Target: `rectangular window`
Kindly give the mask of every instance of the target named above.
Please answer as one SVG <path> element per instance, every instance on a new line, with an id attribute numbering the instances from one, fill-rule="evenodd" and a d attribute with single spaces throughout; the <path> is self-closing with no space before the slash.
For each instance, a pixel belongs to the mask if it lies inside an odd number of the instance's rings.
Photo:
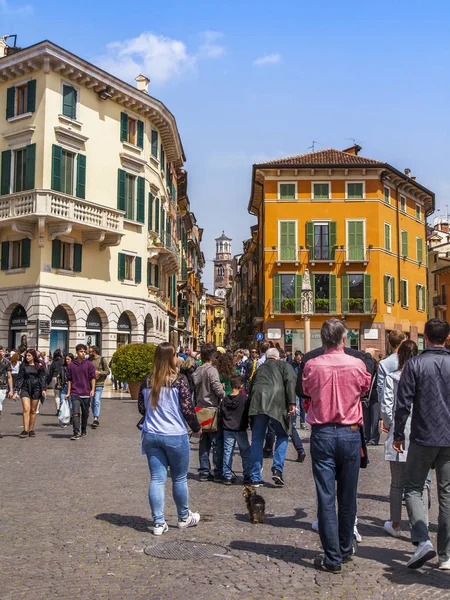
<path id="1" fill-rule="evenodd" d="M 128 120 L 127 137 L 126 141 L 131 144 L 136 145 L 137 145 L 137 120 L 133 118 L 128 116 Z"/>
<path id="2" fill-rule="evenodd" d="M 24 84 L 16 87 L 16 91 L 15 98 L 16 100 L 15 115 L 21 115 L 27 112 L 27 95 L 28 85 Z"/>
<path id="3" fill-rule="evenodd" d="M 16 269 L 22 267 L 22 240 L 20 240 L 11 242 L 10 247 L 10 269 Z"/>
<path id="4" fill-rule="evenodd" d="M 400 196 L 400 210 L 405 213 L 406 213 L 406 198 L 404 196 Z"/>
<path id="5" fill-rule="evenodd" d="M 416 289 L 416 295 L 417 305 L 416 307 L 418 311 L 424 311 L 425 309 L 425 286 L 421 284 L 417 284 Z"/>
<path id="6" fill-rule="evenodd" d="M 135 257 L 130 255 L 125 255 L 125 280 L 130 281 L 134 281 L 134 263 Z"/>
<path id="7" fill-rule="evenodd" d="M 72 85 L 63 84 L 62 91 L 62 114 L 67 117 L 74 120 L 76 119 L 77 97 L 77 91 Z"/>
<path id="8" fill-rule="evenodd" d="M 313 198 L 316 199 L 326 199 L 330 198 L 330 184 L 328 183 L 313 183 Z"/>
<path id="9" fill-rule="evenodd" d="M 151 131 L 151 153 L 153 157 L 157 159 L 158 157 L 158 147 L 159 143 L 158 138 L 159 138 L 158 131 L 153 129 Z"/>
<path id="10" fill-rule="evenodd" d="M 445 305 L 447 304 L 446 297 L 446 286 L 445 284 L 441 284 L 441 290 L 442 304 Z"/>
<path id="11" fill-rule="evenodd" d="M 71 195 L 73 195 L 74 187 L 74 168 L 75 156 L 74 154 L 63 149 L 62 152 L 62 159 L 61 182 L 61 192 Z"/>
<path id="12" fill-rule="evenodd" d="M 295 199 L 296 197 L 296 184 L 294 183 L 279 183 L 279 198 L 282 199 Z"/>
<path id="13" fill-rule="evenodd" d="M 385 303 L 391 305 L 395 304 L 395 280 L 393 276 L 389 275 L 384 275 L 384 289 Z"/>
<path id="14" fill-rule="evenodd" d="M 347 183 L 347 198 L 351 199 L 356 198 L 363 198 L 364 196 L 364 183 L 362 182 L 350 182 L 352 183 Z"/>
<path id="15" fill-rule="evenodd" d="M 354 261 L 360 261 L 364 260 L 365 254 L 365 221 L 347 221 L 347 260 Z"/>
<path id="16" fill-rule="evenodd" d="M 26 149 L 22 149 L 14 151 L 14 192 L 20 192 L 26 190 Z"/>
<path id="17" fill-rule="evenodd" d="M 401 231 L 401 254 L 404 258 L 408 256 L 408 232 L 406 231 Z"/>
<path id="18" fill-rule="evenodd" d="M 349 313 L 369 314 L 373 312 L 372 302 L 371 281 L 371 275 L 367 274 L 343 274 L 341 278 L 342 290 L 342 313 Z"/>
<path id="19" fill-rule="evenodd" d="M 391 225 L 385 222 L 384 227 L 384 244 L 385 248 L 387 251 L 391 251 Z"/>
<path id="20" fill-rule="evenodd" d="M 313 283 L 314 305 L 314 313 L 326 313 L 330 312 L 330 275 L 326 274 L 315 274 L 312 279 Z"/>
<path id="21" fill-rule="evenodd" d="M 61 257 L 60 268 L 66 270 L 72 270 L 72 244 L 67 242 L 61 242 Z"/>
<path id="22" fill-rule="evenodd" d="M 417 204 L 417 202 L 415 206 L 416 210 L 416 219 L 421 220 L 421 208 L 420 204 Z"/>
<path id="23" fill-rule="evenodd" d="M 296 221 L 280 221 L 279 224 L 279 260 L 293 261 L 297 259 L 296 229 Z"/>
<path id="24" fill-rule="evenodd" d="M 326 260 L 330 259 L 329 227 L 328 223 L 324 224 L 318 223 L 314 223 L 314 251 L 313 255 L 314 259 L 321 260 Z"/>
<path id="25" fill-rule="evenodd" d="M 126 177 L 126 190 L 125 201 L 126 199 L 125 208 L 125 218 L 132 220 L 134 220 L 135 209 L 136 191 L 136 177 L 131 175 L 130 176 L 127 172 Z"/>
<path id="26" fill-rule="evenodd" d="M 401 283 L 401 306 L 404 308 L 408 308 L 408 281 L 402 278 Z"/>
<path id="27" fill-rule="evenodd" d="M 388 186 L 384 186 L 384 201 L 388 204 L 390 204 L 390 189 Z"/>
<path id="28" fill-rule="evenodd" d="M 422 238 L 418 237 L 416 239 L 416 260 L 420 263 L 424 262 L 423 261 L 423 242 Z"/>

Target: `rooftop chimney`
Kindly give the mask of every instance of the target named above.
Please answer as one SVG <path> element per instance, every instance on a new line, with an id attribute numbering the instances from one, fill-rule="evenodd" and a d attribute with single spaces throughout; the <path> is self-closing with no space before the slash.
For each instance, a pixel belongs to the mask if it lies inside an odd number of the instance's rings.
<path id="1" fill-rule="evenodd" d="M 150 79 L 145 76 L 141 74 L 136 77 L 135 81 L 137 82 L 137 89 L 147 94 L 148 94 L 148 86 L 150 82 Z"/>
<path id="2" fill-rule="evenodd" d="M 353 155 L 358 155 L 358 154 L 362 149 L 361 145 L 355 144 L 354 145 L 348 148 L 343 150 L 343 152 Z"/>

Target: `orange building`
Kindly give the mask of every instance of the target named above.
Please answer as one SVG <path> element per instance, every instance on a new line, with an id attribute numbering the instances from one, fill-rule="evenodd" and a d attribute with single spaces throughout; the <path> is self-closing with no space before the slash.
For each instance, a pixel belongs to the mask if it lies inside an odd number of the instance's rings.
<path id="1" fill-rule="evenodd" d="M 434 212 L 434 193 L 417 183 L 415 179 L 384 162 L 359 156 L 360 146 L 354 146 L 344 151 L 331 149 L 254 165 L 249 211 L 258 218 L 258 248 L 259 264 L 257 285 L 263 310 L 253 321 L 256 331 L 262 331 L 268 339 L 288 349 L 304 349 L 304 319 L 301 295 L 304 272 L 309 270 L 314 299 L 311 320 L 311 348 L 321 345 L 319 328 L 325 319 L 333 315 L 345 320 L 349 329 L 348 344 L 355 348 L 377 347 L 383 355 L 386 349 L 386 334 L 393 329 L 400 329 L 422 346 L 424 325 L 427 319 L 426 308 L 427 269 L 426 264 L 426 217 Z"/>

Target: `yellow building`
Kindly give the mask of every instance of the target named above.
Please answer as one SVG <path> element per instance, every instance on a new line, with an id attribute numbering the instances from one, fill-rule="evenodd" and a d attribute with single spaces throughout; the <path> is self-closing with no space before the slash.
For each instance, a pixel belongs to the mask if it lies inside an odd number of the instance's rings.
<path id="1" fill-rule="evenodd" d="M 46 41 L 24 49 L 7 48 L 0 43 L 0 113 L 2 117 L 0 142 L 1 162 L 0 233 L 2 249 L 0 279 L 0 344 L 16 347 L 22 339 L 46 352 L 59 348 L 72 351 L 78 342 L 97 343 L 105 356 L 111 356 L 118 345 L 130 342 L 160 342 L 168 339 L 177 344 L 177 283 L 179 278 L 181 245 L 177 229 L 177 197 L 178 177 L 185 158 L 175 119 L 163 103 L 148 94 L 148 79 L 141 75 L 136 78 L 137 87 L 131 86 L 51 42 Z"/>
<path id="2" fill-rule="evenodd" d="M 430 316 L 440 318 L 447 320 L 448 310 L 447 300 L 450 296 L 450 238 L 449 219 L 447 214 L 445 217 L 439 217 L 435 219 L 434 228 L 429 230 L 428 240 L 429 282 L 429 308 Z"/>
<path id="3" fill-rule="evenodd" d="M 225 300 L 209 294 L 206 294 L 206 342 L 211 342 L 218 346 L 224 346 L 225 340 Z"/>
<path id="4" fill-rule="evenodd" d="M 258 218 L 258 245 L 260 260 L 257 285 L 264 311 L 252 321 L 272 341 L 292 350 L 304 350 L 304 320 L 301 293 L 305 269 L 309 271 L 314 298 L 311 321 L 311 349 L 320 345 L 320 326 L 325 319 L 332 315 L 345 319 L 349 329 L 348 344 L 355 348 L 377 347 L 383 355 L 386 349 L 386 333 L 393 329 L 401 329 L 422 346 L 424 325 L 427 319 L 426 308 L 427 269 L 426 264 L 426 219 L 434 210 L 434 194 L 406 174 L 383 162 L 359 156 L 360 146 L 355 146 L 344 151 L 331 149 L 254 165 L 249 212 Z"/>

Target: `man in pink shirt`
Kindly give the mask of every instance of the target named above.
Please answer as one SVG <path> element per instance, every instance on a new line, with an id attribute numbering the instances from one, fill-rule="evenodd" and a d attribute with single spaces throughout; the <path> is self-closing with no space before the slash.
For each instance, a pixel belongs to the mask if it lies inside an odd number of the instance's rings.
<path id="1" fill-rule="evenodd" d="M 360 397 L 370 388 L 371 378 L 363 361 L 345 353 L 347 326 L 341 321 L 332 317 L 322 325 L 321 334 L 324 353 L 310 360 L 305 364 L 302 383 L 304 392 L 311 400 L 306 420 L 311 426 L 311 455 L 318 502 L 319 533 L 324 551 L 324 557 L 318 557 L 315 562 L 316 567 L 335 573 L 341 572 L 343 562 L 350 560 L 353 554 L 353 531 L 356 513 L 357 487 L 361 456 L 361 444 L 360 427 L 363 421 Z M 336 514 L 336 496 L 338 503 L 338 514 Z"/>

